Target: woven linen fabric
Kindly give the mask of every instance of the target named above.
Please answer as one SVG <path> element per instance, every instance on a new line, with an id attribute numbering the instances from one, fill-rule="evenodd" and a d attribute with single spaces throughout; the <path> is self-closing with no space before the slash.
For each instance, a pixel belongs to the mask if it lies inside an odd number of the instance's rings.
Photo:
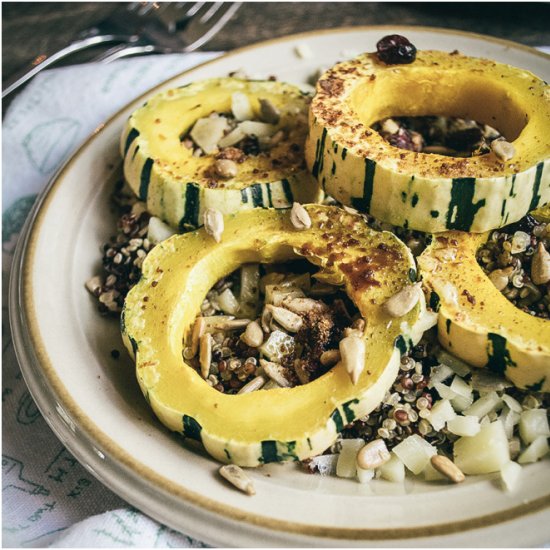
<path id="1" fill-rule="evenodd" d="M 3 499 L 2 503 L 3 547 L 204 547 L 203 543 L 161 525 L 137 511 L 94 478 L 68 451 L 49 428 L 36 406 L 21 375 L 12 344 L 8 318 L 8 280 L 15 246 L 24 221 L 37 196 L 60 166 L 98 126 L 130 101 L 157 84 L 199 63 L 219 55 L 215 53 L 195 53 L 191 54 L 154 55 L 117 61 L 110 64 L 86 64 L 45 71 L 37 76 L 10 105 L 3 124 L 2 317 L 2 398 L 3 410 L 2 479 Z"/>

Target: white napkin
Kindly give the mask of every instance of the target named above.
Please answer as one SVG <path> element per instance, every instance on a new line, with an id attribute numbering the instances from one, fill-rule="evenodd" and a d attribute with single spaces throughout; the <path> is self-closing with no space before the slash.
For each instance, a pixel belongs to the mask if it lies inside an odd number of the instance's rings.
<path id="1" fill-rule="evenodd" d="M 56 170 L 97 126 L 131 100 L 155 85 L 194 65 L 219 55 L 215 52 L 143 57 L 118 61 L 108 65 L 90 64 L 50 70 L 37 76 L 9 107 L 3 124 L 2 247 L 2 321 L 3 353 L 2 399 L 3 405 L 2 492 L 3 547 L 168 547 L 201 547 L 205 544 L 160 525 L 134 509 L 91 476 L 64 447 L 49 428 L 36 407 L 21 376 L 12 345 L 7 312 L 7 288 L 13 251 L 24 220 L 36 197 Z"/>

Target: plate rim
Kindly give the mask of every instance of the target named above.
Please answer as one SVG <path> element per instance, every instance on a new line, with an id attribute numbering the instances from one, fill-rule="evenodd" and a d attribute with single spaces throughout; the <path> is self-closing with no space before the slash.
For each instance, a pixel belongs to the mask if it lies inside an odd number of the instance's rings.
<path id="1" fill-rule="evenodd" d="M 32 266 L 35 260 L 36 245 L 48 205 L 72 166 L 97 136 L 126 110 L 171 82 L 208 65 L 237 56 L 244 52 L 283 42 L 294 42 L 314 36 L 352 32 L 394 30 L 427 32 L 455 35 L 491 42 L 539 56 L 548 61 L 550 56 L 531 47 L 504 39 L 471 32 L 436 27 L 404 25 L 361 25 L 309 31 L 257 42 L 231 51 L 181 72 L 153 87 L 129 102 L 96 128 L 54 175 L 40 194 L 28 216 L 16 248 L 9 284 L 9 317 L 15 353 L 26 383 L 45 419 L 58 438 L 100 480 L 105 479 L 97 473 L 104 468 L 131 478 L 137 486 L 153 485 L 158 491 L 151 501 L 162 497 L 161 492 L 203 512 L 221 515 L 224 519 L 276 531 L 330 539 L 381 541 L 400 540 L 447 535 L 492 526 L 538 512 L 550 506 L 550 496 L 544 496 L 517 506 L 479 517 L 426 526 L 383 528 L 328 527 L 276 519 L 223 503 L 179 485 L 175 486 L 158 472 L 137 461 L 114 440 L 103 432 L 88 415 L 84 413 L 59 378 L 48 355 L 39 329 L 32 293 Z M 54 412 L 53 402 L 60 403 L 77 425 L 81 441 L 62 421 L 58 415 L 49 413 Z M 88 447 L 98 446 L 108 450 L 113 459 L 109 465 L 92 453 L 87 456 L 81 448 L 82 438 Z M 114 491 L 131 504 L 139 499 L 122 485 Z"/>

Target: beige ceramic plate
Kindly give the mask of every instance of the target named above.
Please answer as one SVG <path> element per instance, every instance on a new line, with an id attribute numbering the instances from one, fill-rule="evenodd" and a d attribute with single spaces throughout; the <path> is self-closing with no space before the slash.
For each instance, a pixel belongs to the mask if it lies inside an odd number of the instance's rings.
<path id="1" fill-rule="evenodd" d="M 258 494 L 251 498 L 228 487 L 216 475 L 218 465 L 199 450 L 186 448 L 152 417 L 134 379 L 132 364 L 124 357 L 113 361 L 109 351 L 122 348 L 117 322 L 101 319 L 83 283 L 99 269 L 98 247 L 111 234 L 114 223 L 107 204 L 118 163 L 118 138 L 127 115 L 145 100 L 140 98 L 119 113 L 86 143 L 55 178 L 34 211 L 19 247 L 11 287 L 11 316 L 17 352 L 26 381 L 43 414 L 61 440 L 97 478 L 141 510 L 172 527 L 216 545 L 227 546 L 341 545 L 500 546 L 538 545 L 549 542 L 550 469 L 548 460 L 523 468 L 521 487 L 512 494 L 503 492 L 494 478 L 472 478 L 458 487 L 407 480 L 403 486 L 379 480 L 363 486 L 356 481 L 307 475 L 293 465 L 275 465 L 251 472 Z M 422 28 L 377 28 L 367 27 L 301 35 L 246 48 L 196 68 L 162 85 L 163 89 L 207 77 L 220 76 L 241 68 L 258 77 L 274 74 L 284 80 L 301 83 L 317 69 L 365 50 L 373 50 L 380 36 L 396 32 L 407 35 L 417 47 L 460 51 L 518 65 L 550 81 L 549 58 L 521 46 L 476 35 Z M 315 57 L 302 60 L 294 54 L 297 44 L 307 44 Z"/>

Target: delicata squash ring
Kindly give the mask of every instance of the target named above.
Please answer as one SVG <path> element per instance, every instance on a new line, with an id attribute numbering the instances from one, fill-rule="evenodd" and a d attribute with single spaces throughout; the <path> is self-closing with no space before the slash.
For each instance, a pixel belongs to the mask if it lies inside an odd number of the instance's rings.
<path id="1" fill-rule="evenodd" d="M 306 116 L 310 98 L 293 85 L 268 81 L 249 81 L 232 78 L 216 78 L 205 80 L 163 92 L 153 97 L 131 115 L 121 136 L 121 151 L 124 161 L 124 175 L 131 188 L 147 205 L 147 211 L 182 231 L 202 226 L 202 214 L 209 206 L 227 214 L 259 207 L 289 208 L 293 202 L 317 202 L 321 197 L 319 186 L 304 165 L 303 150 L 307 127 Z M 238 167 L 237 176 L 227 179 L 213 177 L 215 158 L 213 154 L 194 157 L 193 150 L 185 147 L 181 140 L 198 119 L 207 117 L 212 113 L 231 113 L 231 97 L 236 91 L 246 95 L 255 114 L 260 112 L 260 99 L 268 100 L 281 114 L 273 132 L 284 129 L 289 136 L 271 149 L 269 155 L 248 156 Z"/>
<path id="2" fill-rule="evenodd" d="M 441 344 L 452 353 L 474 366 L 487 368 L 505 376 L 519 388 L 535 391 L 550 392 L 550 320 L 533 316 L 517 308 L 496 288 L 477 263 L 476 252 L 490 234 L 471 234 L 454 231 L 434 236 L 432 242 L 419 258 L 419 267 L 423 282 L 430 293 L 430 306 L 439 310 L 438 325 L 438 334 Z"/>
<path id="3" fill-rule="evenodd" d="M 454 230 L 482 232 L 517 221 L 528 212 L 550 201 L 550 87 L 530 72 L 492 61 L 435 51 L 419 51 L 414 62 L 408 65 L 387 65 L 379 60 L 376 54 L 364 54 L 352 60 L 338 64 L 320 78 L 310 110 L 310 129 L 306 147 L 306 158 L 309 168 L 327 192 L 341 202 L 391 224 L 427 232 Z M 414 152 L 394 147 L 369 126 L 387 117 L 433 115 L 471 119 L 497 128 L 516 149 L 512 160 L 503 163 L 493 152 L 469 158 L 459 158 Z"/>
<path id="4" fill-rule="evenodd" d="M 381 401 L 398 373 L 401 354 L 418 341 L 432 316 L 426 310 L 423 293 L 412 310 L 400 318 L 390 318 L 382 307 L 384 302 L 416 278 L 414 259 L 405 245 L 390 232 L 373 232 L 361 218 L 335 207 L 308 205 L 307 210 L 312 220 L 311 229 L 299 231 L 290 224 L 290 211 L 256 210 L 227 217 L 222 242 L 218 244 L 202 229 L 172 237 L 156 246 L 144 261 L 142 278 L 127 296 L 122 316 L 123 339 L 128 350 L 135 356 L 137 379 L 146 398 L 158 417 L 169 429 L 202 442 L 207 452 L 220 461 L 252 466 L 274 461 L 299 460 L 319 454 L 332 444 L 344 426 L 374 409 Z M 219 279 L 248 262 L 280 262 L 302 256 L 321 268 L 320 279 L 343 285 L 365 320 L 366 359 L 363 371 L 355 386 L 341 363 L 313 382 L 297 387 L 262 390 L 240 395 L 223 394 L 212 388 L 182 357 L 183 341 L 187 340 L 204 296 Z"/>

